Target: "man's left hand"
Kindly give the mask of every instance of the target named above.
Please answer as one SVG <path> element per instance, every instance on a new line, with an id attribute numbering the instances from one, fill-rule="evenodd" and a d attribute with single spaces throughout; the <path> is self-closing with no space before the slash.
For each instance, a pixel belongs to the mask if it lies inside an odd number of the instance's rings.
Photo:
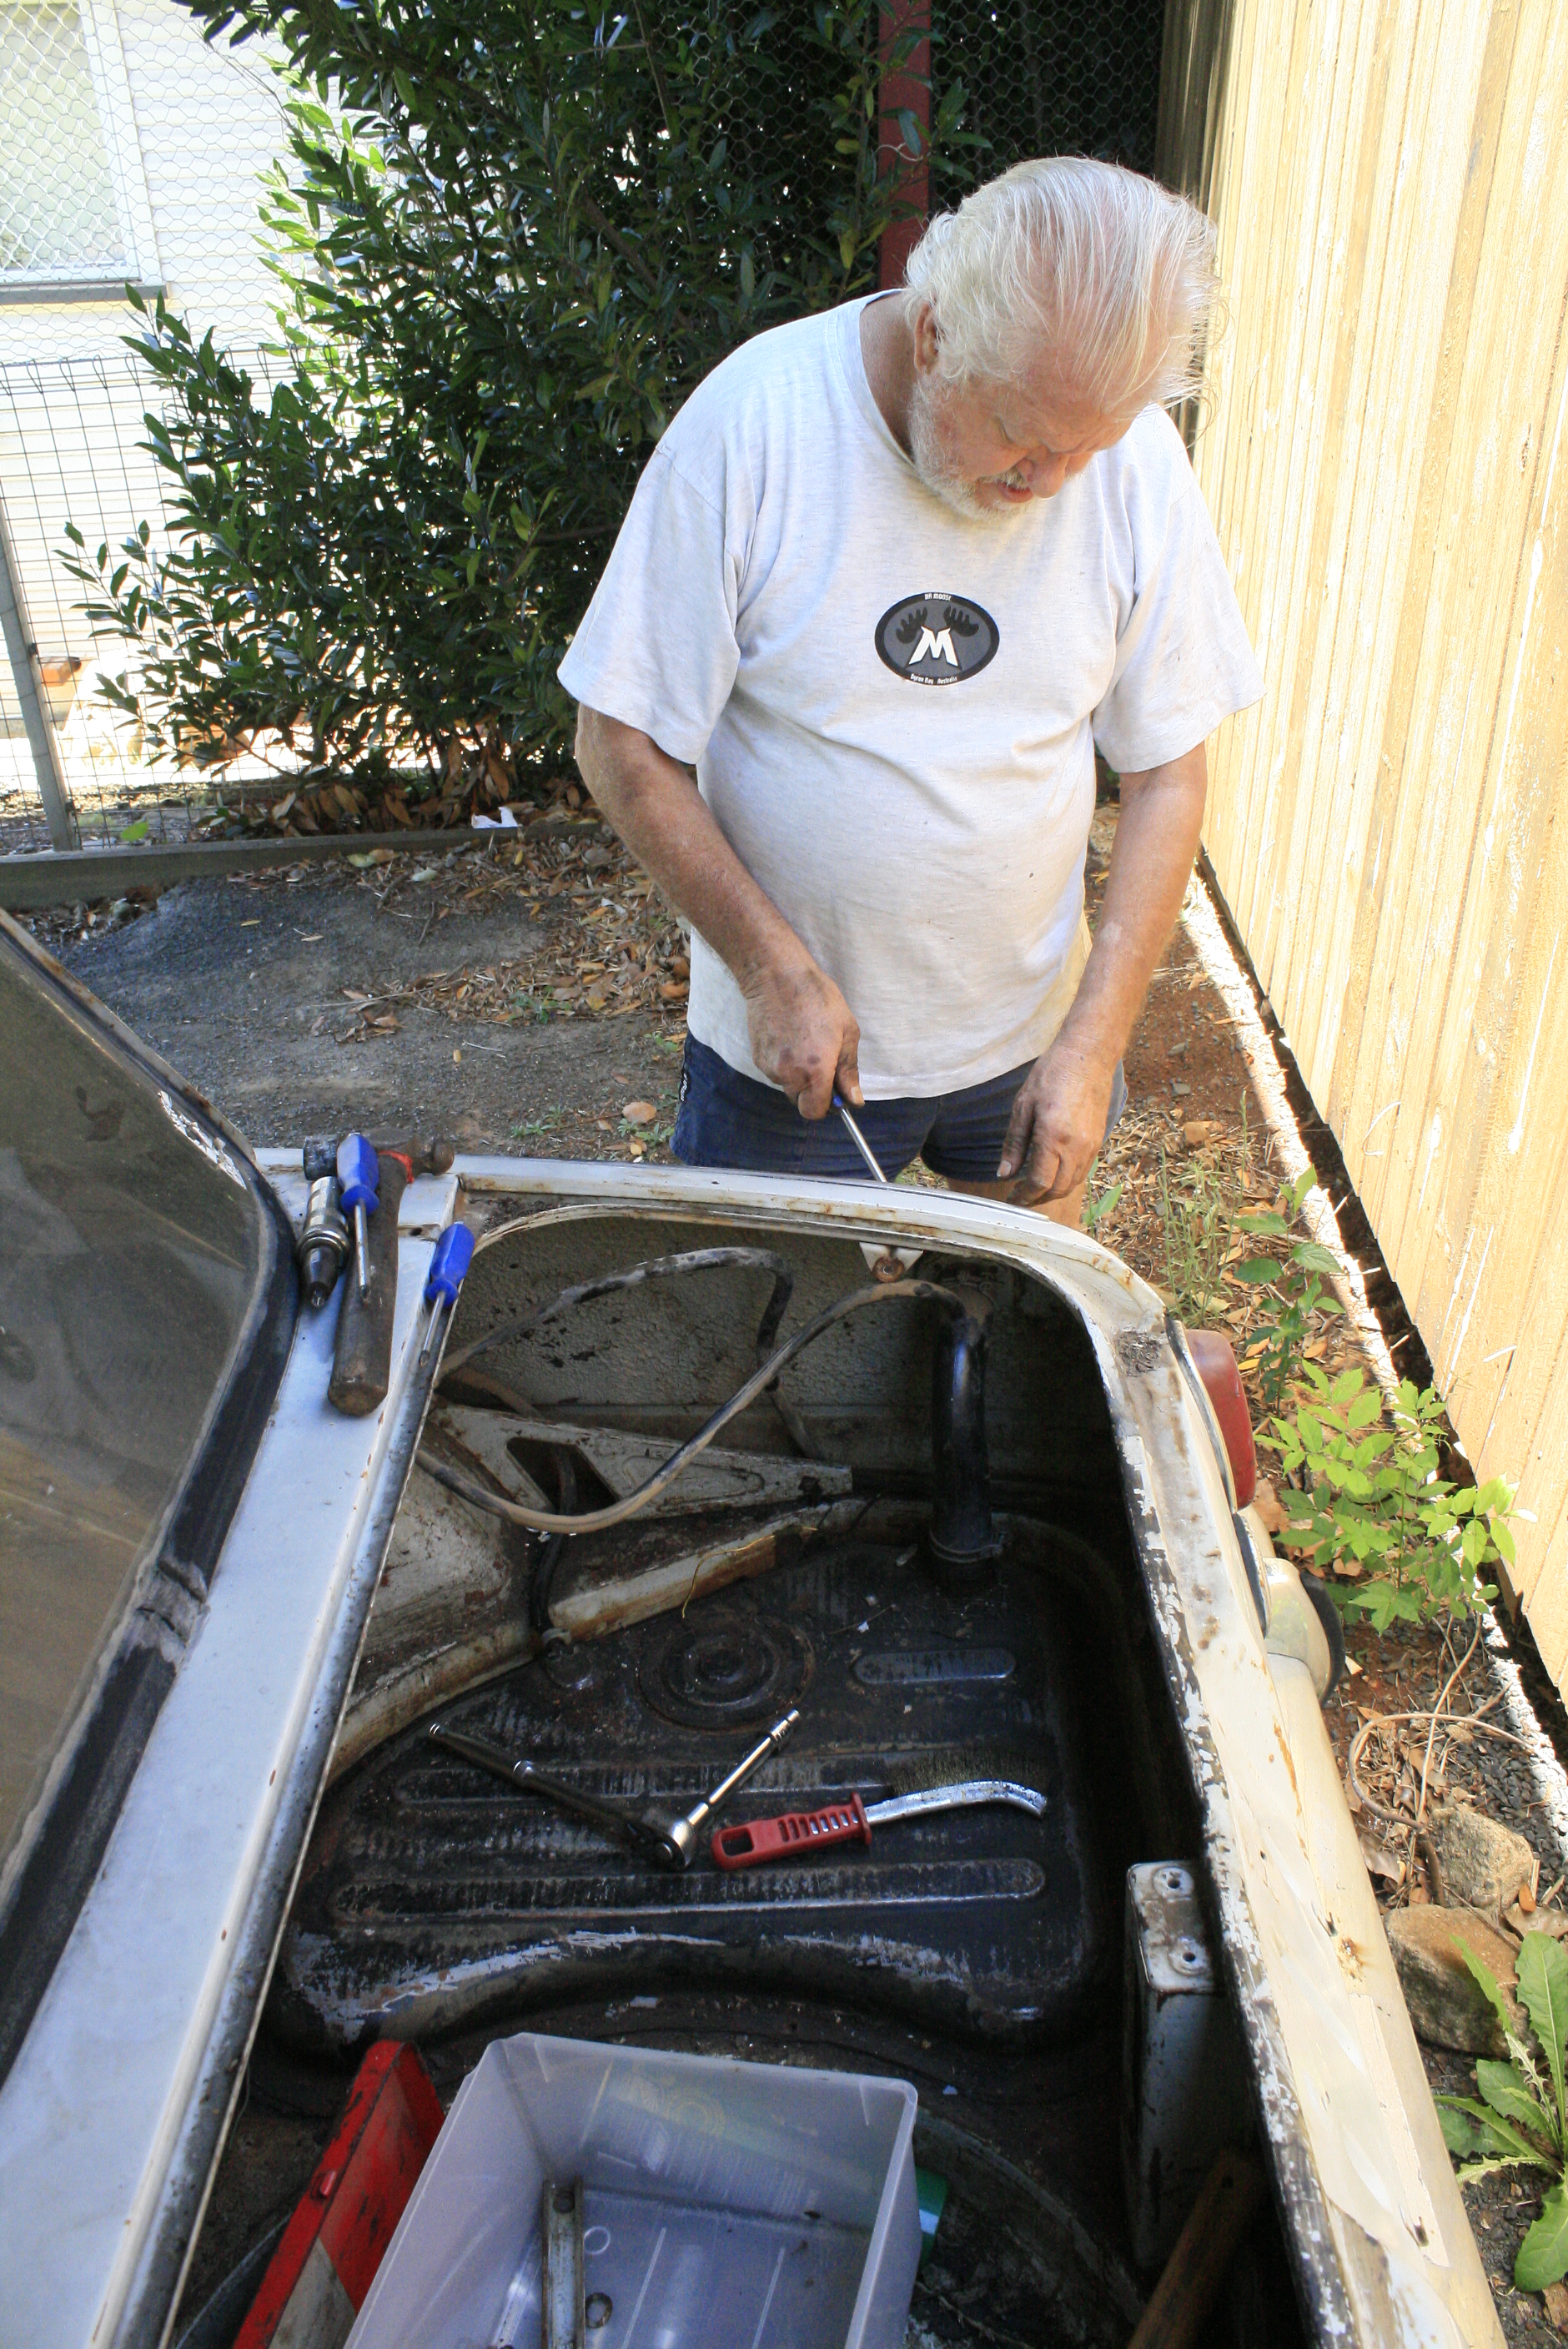
<path id="1" fill-rule="evenodd" d="M 1033 1206 L 1068 1196 L 1082 1184 L 1102 1143 L 1114 1081 L 1115 1064 L 1077 1049 L 1059 1037 L 1035 1063 L 1016 1099 L 997 1170 L 997 1180 L 1015 1178 L 1009 1198 L 1012 1204 Z"/>

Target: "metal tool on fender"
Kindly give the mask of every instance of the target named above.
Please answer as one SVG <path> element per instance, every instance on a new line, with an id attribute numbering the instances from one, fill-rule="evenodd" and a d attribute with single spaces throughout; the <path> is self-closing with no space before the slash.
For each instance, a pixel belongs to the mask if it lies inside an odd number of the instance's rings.
<path id="1" fill-rule="evenodd" d="M 430 1743 L 454 1753 L 511 1785 L 516 1791 L 531 1794 L 592 1823 L 629 1846 L 638 1857 L 671 1872 L 684 1870 L 690 1865 L 702 1827 L 727 1798 L 765 1761 L 782 1746 L 800 1717 L 798 1709 L 791 1709 L 706 1797 L 682 1816 L 669 1821 L 652 1812 L 634 1812 L 590 1795 L 542 1772 L 528 1759 L 515 1759 L 490 1742 L 432 1722 L 427 1733 Z"/>
<path id="2" fill-rule="evenodd" d="M 349 1415 L 364 1415 L 380 1405 L 388 1392 L 396 1307 L 400 1212 L 405 1190 L 418 1174 L 445 1172 L 453 1164 L 454 1146 L 446 1137 L 381 1136 L 366 1145 L 377 1152 L 379 1206 L 368 1224 L 369 1286 L 362 1294 L 356 1284 L 346 1283 L 335 1334 L 334 1369 L 327 1393 L 333 1404 Z"/>
<path id="3" fill-rule="evenodd" d="M 1046 1796 L 1030 1787 L 1006 1780 L 975 1780 L 907 1794 L 866 1806 L 857 1791 L 846 1800 L 809 1812 L 791 1812 L 719 1829 L 711 1839 L 712 1857 L 722 1870 L 733 1871 L 783 1858 L 799 1858 L 848 1842 L 872 1843 L 873 1827 L 946 1810 L 998 1805 L 1021 1809 L 1038 1816 L 1046 1810 Z"/>
<path id="4" fill-rule="evenodd" d="M 838 1112 L 857 1150 L 878 1183 L 886 1186 L 887 1178 L 867 1143 L 848 1106 L 836 1091 L 832 1096 L 832 1106 Z"/>
<path id="5" fill-rule="evenodd" d="M 317 1310 L 327 1303 L 351 1250 L 348 1227 L 339 1209 L 335 1174 L 326 1171 L 316 1175 L 310 1186 L 304 1220 L 296 1250 L 296 1260 L 307 1303 Z"/>
<path id="6" fill-rule="evenodd" d="M 363 1300 L 369 1288 L 368 1218 L 377 1212 L 380 1175 L 377 1154 L 365 1135 L 352 1132 L 345 1135 L 337 1147 L 335 1164 L 341 1208 L 353 1219 L 358 1292 Z"/>
<path id="7" fill-rule="evenodd" d="M 445 1313 L 454 1308 L 460 1286 L 471 1263 L 475 1246 L 473 1235 L 462 1223 L 454 1223 L 442 1233 L 432 1256 L 424 1288 L 424 1300 L 430 1309 L 428 1328 L 420 1350 L 419 1360 L 422 1363 L 434 1340 Z"/>

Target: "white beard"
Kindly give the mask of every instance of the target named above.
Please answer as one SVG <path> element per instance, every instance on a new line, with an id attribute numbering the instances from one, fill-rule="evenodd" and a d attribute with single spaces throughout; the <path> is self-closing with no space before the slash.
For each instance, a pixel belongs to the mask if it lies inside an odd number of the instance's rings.
<path id="1" fill-rule="evenodd" d="M 944 456 L 934 414 L 934 402 L 923 379 L 917 377 L 913 387 L 908 418 L 912 460 L 921 483 L 962 518 L 991 522 L 1006 518 L 1010 509 L 988 507 L 978 499 L 975 483 L 954 471 Z M 1001 485 L 1026 487 L 1015 471 L 996 478 Z"/>

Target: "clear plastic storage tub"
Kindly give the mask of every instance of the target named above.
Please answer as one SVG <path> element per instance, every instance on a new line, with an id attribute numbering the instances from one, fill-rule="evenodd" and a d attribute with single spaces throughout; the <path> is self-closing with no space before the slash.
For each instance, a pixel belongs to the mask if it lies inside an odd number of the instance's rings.
<path id="1" fill-rule="evenodd" d="M 542 2339 L 542 2189 L 583 2180 L 583 2271 L 591 2349 L 900 2349 L 921 2248 L 912 2142 L 917 2095 L 905 2082 L 521 2034 L 491 2044 L 455 2101 L 353 2328 L 348 2349 L 533 2349 Z"/>

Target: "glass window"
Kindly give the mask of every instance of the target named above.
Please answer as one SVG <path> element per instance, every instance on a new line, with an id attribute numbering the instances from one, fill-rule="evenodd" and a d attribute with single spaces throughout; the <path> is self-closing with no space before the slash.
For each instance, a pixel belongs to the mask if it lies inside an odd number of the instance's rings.
<path id="1" fill-rule="evenodd" d="M 198 1604 L 227 1512 L 201 1505 L 201 1479 L 222 1482 L 237 1444 L 213 1442 L 215 1416 L 231 1390 L 264 1386 L 263 1414 L 277 1374 L 261 1334 L 276 1320 L 280 1266 L 288 1240 L 254 1173 L 211 1126 L 0 931 L 0 1854 L 46 1791 L 52 1764 L 91 1704 L 131 1609 L 147 1611 L 146 1636 L 161 1642 L 159 1616 L 179 1617 L 181 1590 Z M 172 1587 L 160 1593 L 147 1580 L 159 1560 Z"/>
<path id="2" fill-rule="evenodd" d="M 0 279 L 67 280 L 135 276 L 138 265 L 121 213 L 88 35 L 77 0 L 0 0 L 0 120 L 6 127 L 0 146 Z"/>

